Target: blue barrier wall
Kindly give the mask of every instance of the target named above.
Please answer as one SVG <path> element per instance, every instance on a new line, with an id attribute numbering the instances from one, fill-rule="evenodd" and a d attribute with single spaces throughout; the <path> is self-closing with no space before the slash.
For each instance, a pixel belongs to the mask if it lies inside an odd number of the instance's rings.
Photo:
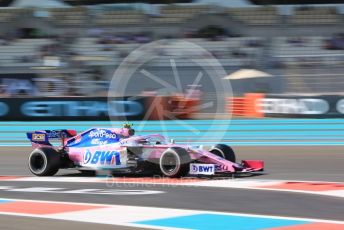
<path id="1" fill-rule="evenodd" d="M 155 133 L 160 133 L 170 138 L 174 139 L 177 143 L 202 145 L 212 145 L 220 142 L 232 145 L 248 146 L 267 145 L 343 145 L 344 135 L 344 119 L 249 119 L 245 120 L 208 120 L 164 121 L 132 121 L 137 135 L 141 135 Z M 120 128 L 123 122 L 108 122 L 104 121 L 98 122 L 94 122 L 0 122 L 0 146 L 29 146 L 30 142 L 26 138 L 25 132 L 30 131 L 48 129 L 61 129 L 66 128 L 71 129 L 75 129 L 80 132 L 92 127 L 110 127 L 112 125 Z"/>

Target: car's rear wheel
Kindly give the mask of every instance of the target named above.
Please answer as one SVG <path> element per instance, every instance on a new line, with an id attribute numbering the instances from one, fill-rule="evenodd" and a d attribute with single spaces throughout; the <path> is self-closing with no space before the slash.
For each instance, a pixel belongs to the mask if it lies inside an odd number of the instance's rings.
<path id="1" fill-rule="evenodd" d="M 50 148 L 38 148 L 34 150 L 30 153 L 29 160 L 29 169 L 34 175 L 41 176 L 51 176 L 55 175 L 58 171 L 60 166 L 60 154 L 55 151 L 54 149 Z"/>
<path id="2" fill-rule="evenodd" d="M 211 147 L 209 151 L 214 154 L 223 158 L 229 161 L 234 162 L 236 161 L 236 157 L 234 152 L 232 148 L 230 146 L 223 144 L 218 144 L 212 147 Z"/>
<path id="3" fill-rule="evenodd" d="M 172 147 L 163 152 L 162 154 L 159 161 L 160 170 L 163 175 L 170 177 L 180 177 L 185 176 L 188 174 L 189 170 L 189 164 L 191 161 L 191 159 L 188 152 L 184 149 L 179 147 Z"/>

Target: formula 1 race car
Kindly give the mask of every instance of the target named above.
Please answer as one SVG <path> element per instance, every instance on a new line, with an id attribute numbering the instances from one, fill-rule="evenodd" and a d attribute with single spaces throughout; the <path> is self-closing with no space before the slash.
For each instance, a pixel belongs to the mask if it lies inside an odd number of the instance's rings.
<path id="1" fill-rule="evenodd" d="M 81 133 L 77 134 L 75 130 L 48 130 L 36 131 L 27 133 L 28 138 L 35 149 L 31 153 L 29 157 L 29 168 L 32 173 L 38 176 L 51 176 L 57 173 L 60 168 L 76 169 L 82 172 L 94 172 L 98 170 L 109 170 L 113 172 L 127 172 L 137 174 L 144 172 L 150 172 L 154 174 L 161 174 L 168 177 L 182 177 L 189 174 L 194 175 L 206 175 L 240 173 L 262 171 L 264 167 L 263 161 L 257 160 L 244 160 L 240 163 L 235 163 L 236 159 L 234 152 L 229 146 L 222 144 L 218 144 L 205 151 L 202 146 L 176 145 L 172 140 L 169 144 L 162 135 L 156 134 L 137 136 L 134 135 L 135 132 L 129 124 L 125 124 L 122 128 L 92 128 Z M 62 145 L 58 147 L 54 147 L 49 141 L 55 139 L 61 140 Z"/>

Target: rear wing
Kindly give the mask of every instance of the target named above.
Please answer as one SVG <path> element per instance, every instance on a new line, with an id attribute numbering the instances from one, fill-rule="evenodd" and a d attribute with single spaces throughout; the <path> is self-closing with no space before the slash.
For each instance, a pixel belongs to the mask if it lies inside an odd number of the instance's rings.
<path id="1" fill-rule="evenodd" d="M 27 134 L 27 138 L 30 140 L 33 147 L 42 146 L 52 146 L 52 145 L 49 140 L 61 140 L 61 145 L 64 145 L 64 140 L 67 138 L 74 137 L 72 136 L 78 135 L 77 134 L 76 130 L 72 130 L 63 129 L 59 130 L 42 130 L 25 133 Z"/>

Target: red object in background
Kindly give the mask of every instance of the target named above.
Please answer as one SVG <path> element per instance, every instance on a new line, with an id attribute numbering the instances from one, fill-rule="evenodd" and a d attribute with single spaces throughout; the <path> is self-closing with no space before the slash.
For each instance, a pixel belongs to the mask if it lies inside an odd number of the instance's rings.
<path id="1" fill-rule="evenodd" d="M 226 111 L 234 116 L 250 117 L 259 118 L 264 117 L 264 115 L 261 111 L 257 106 L 257 100 L 261 99 L 265 97 L 265 94 L 259 93 L 248 93 L 243 97 L 232 97 L 227 99 Z"/>
<path id="2" fill-rule="evenodd" d="M 233 98 L 228 98 L 227 104 L 227 112 L 232 114 L 234 116 L 245 116 L 246 106 L 245 102 L 245 98 L 243 97 L 231 97 Z"/>
<path id="3" fill-rule="evenodd" d="M 169 102 L 170 101 L 170 97 L 164 96 L 150 96 L 145 98 L 145 110 L 146 116 L 145 118 L 149 120 L 164 120 L 169 119 L 166 115 L 168 112 L 169 114 L 171 110 L 171 106 Z"/>
<path id="4" fill-rule="evenodd" d="M 172 96 L 170 101 L 171 103 L 171 112 L 173 116 L 174 117 L 180 119 L 192 119 L 194 114 L 197 112 L 198 112 L 199 108 L 198 107 L 200 103 L 200 99 L 190 98 L 189 98 L 182 96 Z"/>
<path id="5" fill-rule="evenodd" d="M 194 114 L 198 112 L 199 110 L 200 99 L 188 98 L 183 95 L 176 95 L 174 96 L 152 96 L 146 97 L 145 102 L 145 107 L 146 115 L 148 120 L 160 120 L 181 119 L 190 119 L 194 118 Z"/>

